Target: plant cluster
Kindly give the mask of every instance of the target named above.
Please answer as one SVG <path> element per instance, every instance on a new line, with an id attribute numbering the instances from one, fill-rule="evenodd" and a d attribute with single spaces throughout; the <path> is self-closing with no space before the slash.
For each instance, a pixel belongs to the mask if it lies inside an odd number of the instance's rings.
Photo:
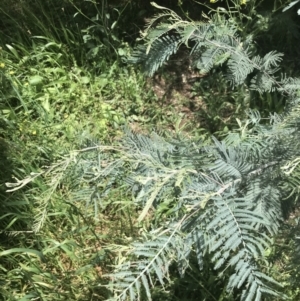
<path id="1" fill-rule="evenodd" d="M 299 138 L 299 78 L 281 74 L 280 64 L 285 62 L 282 54 L 275 49 L 259 49 L 261 33 L 268 31 L 273 23 L 257 13 L 259 1 L 207 1 L 202 21 L 192 21 L 179 0 L 177 11 L 153 4 L 161 12 L 149 20 L 142 34 L 142 43 L 129 55 L 128 37 L 122 30 L 122 19 L 126 20 L 125 11 L 135 15 L 132 2 L 121 1 L 114 4 L 102 1 L 99 5 L 91 0 L 85 8 L 77 1 L 49 1 L 45 3 L 38 0 L 10 7 L 0 6 L 3 17 L 0 25 L 9 24 L 17 29 L 13 40 L 3 31 L 0 56 L 0 149 L 1 163 L 0 270 L 1 296 L 7 300 L 190 300 L 196 299 L 225 301 L 240 300 L 299 300 L 299 237 L 298 206 L 300 169 Z M 184 48 L 191 66 L 200 76 L 192 88 L 193 95 L 199 96 L 208 109 L 197 114 L 207 117 L 208 131 L 217 132 L 218 136 L 201 135 L 201 128 L 187 132 L 181 131 L 180 120 L 169 115 L 177 109 L 159 103 L 140 72 L 130 64 L 140 64 L 147 75 L 153 75 L 174 54 L 180 55 L 179 48 Z M 159 129 L 160 133 L 143 134 L 150 128 Z M 286 3 L 275 1 L 276 11 Z M 176 134 L 167 134 L 171 124 Z M 224 121 L 230 118 L 230 131 Z"/>
<path id="2" fill-rule="evenodd" d="M 0 249 L 0 299 L 11 300 L 31 299 L 54 300 L 97 298 L 105 298 L 105 291 L 96 287 L 100 280 L 105 264 L 110 264 L 111 259 L 106 250 L 108 244 L 120 243 L 122 235 L 131 231 L 121 214 L 112 222 L 110 212 L 108 218 L 104 213 L 101 224 L 95 224 L 92 213 L 79 203 L 65 204 L 70 189 L 57 182 L 56 190 L 50 197 L 47 191 L 48 186 L 40 179 L 19 191 L 11 193 L 6 192 L 5 182 L 22 178 L 27 174 L 36 173 L 43 166 L 49 165 L 71 149 L 79 147 L 89 137 L 111 142 L 119 133 L 119 127 L 124 124 L 125 119 L 146 122 L 136 115 L 150 107 L 154 115 L 153 103 L 157 104 L 154 95 L 145 89 L 145 79 L 130 66 L 124 66 L 120 58 L 112 60 L 112 56 L 104 56 L 99 51 L 97 64 L 92 61 L 89 52 L 84 43 L 80 44 L 83 34 L 70 25 L 76 16 L 70 13 L 71 7 L 60 1 L 31 1 L 31 7 L 27 0 L 12 6 L 3 1 L 0 5 L 1 23 L 5 28 L 1 33 L 0 68 L 0 151 L 1 160 L 0 183 L 1 208 L 0 229 L 1 242 Z M 41 200 L 40 195 L 48 197 L 47 202 Z M 6 35 L 6 28 L 10 28 L 11 36 Z M 82 29 L 87 27 L 86 23 L 81 22 Z M 37 224 L 34 216 L 40 216 Z"/>

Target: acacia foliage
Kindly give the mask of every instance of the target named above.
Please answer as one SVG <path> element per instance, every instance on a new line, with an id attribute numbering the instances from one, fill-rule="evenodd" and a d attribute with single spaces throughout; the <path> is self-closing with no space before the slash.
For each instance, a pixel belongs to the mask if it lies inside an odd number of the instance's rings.
<path id="1" fill-rule="evenodd" d="M 239 131 L 229 134 L 222 142 L 214 139 L 212 143 L 207 145 L 202 141 L 194 142 L 183 140 L 166 141 L 154 134 L 150 138 L 128 132 L 123 142 L 126 149 L 126 163 L 121 164 L 128 172 L 125 182 L 132 190 L 135 203 L 141 208 L 140 221 L 151 212 L 161 212 L 161 208 L 168 208 L 168 214 L 162 216 L 155 229 L 147 234 L 142 241 L 133 244 L 129 257 L 130 261 L 121 264 L 112 275 L 115 295 L 114 300 L 123 300 L 128 297 L 132 300 L 139 299 L 142 286 L 150 300 L 151 296 L 151 286 L 155 284 L 155 278 L 162 286 L 168 278 L 168 268 L 174 260 L 177 264 L 179 273 L 183 274 L 188 267 L 191 254 L 195 253 L 201 270 L 204 254 L 210 253 L 215 269 L 231 267 L 232 271 L 227 284 L 228 292 L 239 288 L 242 292 L 240 300 L 261 300 L 263 294 L 284 298 L 277 290 L 279 284 L 265 273 L 261 266 L 267 261 L 265 250 L 271 246 L 271 237 L 278 232 L 282 218 L 282 203 L 288 197 L 297 195 L 299 169 L 298 165 L 299 155 L 297 139 L 299 134 L 298 123 L 299 100 L 295 100 L 285 116 L 272 116 L 269 126 L 261 126 L 259 122 L 260 118 L 258 112 L 249 112 L 249 118 L 241 127 Z"/>
<path id="2" fill-rule="evenodd" d="M 64 172 L 67 180 L 72 178 L 75 199 L 84 199 L 101 208 L 108 193 L 125 188 L 131 192 L 133 201 L 140 213 L 139 219 L 141 223 L 147 216 L 152 215 L 151 230 L 145 232 L 127 251 L 126 260 L 121 262 L 109 276 L 113 280 L 109 286 L 113 292 L 112 300 L 141 300 L 143 293 L 151 300 L 151 288 L 158 283 L 163 286 L 168 282 L 170 265 L 175 262 L 181 275 L 188 269 L 191 256 L 196 256 L 201 271 L 204 255 L 209 253 L 215 269 L 220 271 L 226 267 L 231 273 L 227 280 L 227 291 L 237 290 L 241 292 L 241 300 L 262 300 L 262 295 L 270 295 L 277 298 L 284 299 L 280 291 L 280 284 L 270 277 L 263 268 L 268 259 L 265 255 L 265 250 L 271 248 L 272 236 L 278 233 L 282 219 L 282 204 L 289 198 L 298 198 L 300 153 L 298 144 L 300 132 L 299 125 L 300 99 L 294 98 L 282 116 L 272 115 L 268 125 L 261 125 L 259 112 L 248 111 L 249 118 L 240 124 L 240 129 L 231 133 L 222 141 L 212 138 L 211 143 L 180 138 L 172 139 L 164 139 L 154 133 L 146 136 L 127 131 L 120 145 L 116 147 L 108 147 L 95 145 L 73 153 L 71 157 L 64 159 L 53 166 L 43 174 L 51 179 L 49 189 L 57 176 L 62 180 L 60 171 Z M 30 182 L 28 178 L 18 184 Z"/>
<path id="3" fill-rule="evenodd" d="M 282 59 L 283 54 L 276 51 L 272 51 L 262 56 L 256 54 L 256 47 L 252 35 L 240 36 L 240 25 L 231 18 L 227 19 L 216 12 L 211 18 L 206 17 L 201 21 L 197 21 L 185 20 L 172 10 L 158 5 L 152 2 L 153 5 L 161 11 L 148 21 L 146 28 L 142 31 L 140 40 L 143 42 L 137 46 L 128 61 L 134 64 L 139 64 L 146 75 L 151 76 L 175 54 L 181 46 L 185 46 L 189 51 L 189 57 L 192 67 L 198 70 L 200 74 L 207 74 L 209 71 L 218 66 L 224 66 L 225 75 L 232 87 L 247 84 L 249 89 L 257 91 L 260 93 L 275 91 L 277 89 L 285 89 L 285 77 L 276 75 L 279 70 L 278 66 Z"/>
<path id="4" fill-rule="evenodd" d="M 151 225 L 139 239 L 127 250 L 126 259 L 121 261 L 110 275 L 111 300 L 141 300 L 146 296 L 151 300 L 151 288 L 159 284 L 162 288 L 169 280 L 170 265 L 176 263 L 180 275 L 184 275 L 190 264 L 191 257 L 196 256 L 201 272 L 205 255 L 209 253 L 213 266 L 221 273 L 227 268 L 227 292 L 239 291 L 241 300 L 258 301 L 265 295 L 275 298 L 286 298 L 280 291 L 280 284 L 266 273 L 264 267 L 268 260 L 265 251 L 272 246 L 272 237 L 278 233 L 283 217 L 282 204 L 288 200 L 298 198 L 300 179 L 299 121 L 300 104 L 298 79 L 282 77 L 278 80 L 276 73 L 281 55 L 273 51 L 262 58 L 251 54 L 247 42 L 239 39 L 234 27 L 223 19 L 222 24 L 208 23 L 198 24 L 180 21 L 177 16 L 168 10 L 173 26 L 160 25 L 148 34 L 149 40 L 147 46 L 141 46 L 133 56 L 133 61 L 141 62 L 151 75 L 184 42 L 192 38 L 196 39 L 194 50 L 197 65 L 200 70 L 207 71 L 217 64 L 228 62 L 228 77 L 233 85 L 243 84 L 251 74 L 250 87 L 260 92 L 276 89 L 289 97 L 284 113 L 271 115 L 267 123 L 262 124 L 259 112 L 249 110 L 247 119 L 239 122 L 239 129 L 230 133 L 221 141 L 213 137 L 210 142 L 203 140 L 196 141 L 180 137 L 166 139 L 156 134 L 143 135 L 127 130 L 119 145 L 109 147 L 96 144 L 74 152 L 45 171 L 10 185 L 11 190 L 16 190 L 42 174 L 49 181 L 49 194 L 42 195 L 36 221 L 36 232 L 40 229 L 47 214 L 47 208 L 52 192 L 65 180 L 74 191 L 74 200 L 85 200 L 101 210 L 107 201 L 107 195 L 121 189 L 131 194 L 132 200 L 140 213 L 138 223 L 151 216 Z"/>

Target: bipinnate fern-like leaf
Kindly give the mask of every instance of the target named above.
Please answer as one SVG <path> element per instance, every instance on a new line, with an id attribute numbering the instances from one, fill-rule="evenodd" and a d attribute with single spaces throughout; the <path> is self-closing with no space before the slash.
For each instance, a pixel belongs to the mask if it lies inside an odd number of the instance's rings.
<path id="1" fill-rule="evenodd" d="M 147 206 L 147 197 L 151 199 L 151 211 L 172 199 L 177 200 L 173 208 L 174 216 L 185 216 L 175 235 L 166 231 L 163 241 L 169 243 L 164 245 L 166 252 L 162 252 L 162 244 L 157 244 L 157 240 L 146 240 L 134 245 L 132 255 L 135 259 L 133 270 L 139 281 L 138 287 L 143 287 L 148 297 L 151 292 L 151 285 L 157 281 L 162 285 L 167 277 L 166 269 L 159 270 L 158 261 L 161 267 L 169 266 L 165 262 L 176 262 L 182 276 L 188 265 L 191 252 L 197 256 L 200 271 L 203 263 L 203 254 L 209 252 L 212 256 L 212 260 L 216 269 L 226 266 L 230 267 L 233 272 L 229 278 L 227 287 L 228 291 L 242 289 L 242 300 L 260 300 L 265 294 L 283 298 L 276 288 L 281 286 L 261 270 L 261 264 L 265 261 L 264 254 L 271 244 L 270 236 L 277 233 L 282 218 L 281 202 L 284 191 L 279 188 L 282 176 L 280 166 L 285 162 L 287 154 L 295 153 L 299 150 L 291 145 L 292 140 L 283 132 L 279 133 L 278 128 L 285 129 L 285 120 L 279 119 L 268 132 L 258 124 L 260 117 L 253 112 L 249 122 L 257 134 L 246 136 L 244 130 L 240 135 L 232 134 L 232 138 L 228 137 L 222 142 L 214 139 L 214 144 L 197 146 L 186 141 L 167 142 L 156 135 L 149 137 L 129 133 L 124 141 L 133 147 L 129 157 L 134 157 L 137 163 L 132 169 L 131 184 L 139 182 L 137 191 L 141 192 Z M 167 179 L 172 172 L 177 175 L 181 174 L 181 179 L 167 180 L 160 187 L 161 179 Z M 164 192 L 153 195 L 153 189 L 164 188 Z M 127 296 L 137 297 L 138 291 L 134 294 L 127 289 Z M 121 281 L 118 291 L 127 285 Z M 113 285 L 119 285 L 116 278 Z M 135 270 L 139 266 L 144 270 Z M 269 136 L 273 134 L 273 141 Z M 150 178 L 155 181 L 146 180 Z"/>
<path id="2" fill-rule="evenodd" d="M 117 183 L 122 183 L 121 188 L 132 192 L 133 202 L 140 213 L 140 223 L 148 216 L 153 216 L 152 231 L 142 236 L 138 241 L 134 242 L 126 256 L 128 260 L 122 261 L 110 275 L 111 281 L 109 287 L 113 293 L 113 300 L 150 300 L 152 287 L 158 284 L 163 288 L 169 277 L 169 266 L 176 263 L 180 275 L 184 276 L 185 271 L 189 268 L 191 256 L 195 256 L 201 273 L 204 254 L 209 254 L 215 269 L 226 275 L 228 292 L 235 290 L 242 291 L 241 300 L 256 301 L 262 300 L 262 296 L 269 295 L 284 298 L 279 292 L 279 284 L 267 275 L 262 267 L 267 258 L 264 257 L 265 250 L 270 248 L 271 236 L 278 232 L 282 218 L 282 203 L 287 197 L 300 195 L 296 189 L 300 174 L 300 151 L 298 144 L 300 137 L 300 102 L 295 99 L 282 116 L 270 118 L 271 123 L 266 126 L 259 125 L 260 117 L 258 113 L 253 111 L 248 112 L 249 119 L 242 124 L 240 130 L 230 134 L 221 141 L 213 138 L 211 142 L 203 141 L 192 141 L 183 138 L 166 139 L 153 133 L 148 136 L 137 134 L 127 130 L 119 147 L 109 147 L 98 145 L 75 152 L 68 158 L 46 170 L 44 174 L 49 183 L 59 183 L 63 174 L 76 173 L 76 182 L 71 186 L 74 190 L 74 200 L 98 203 L 101 210 L 103 201 L 110 192 L 119 189 Z M 17 184 L 21 187 L 30 181 L 26 179 Z"/>
<path id="3" fill-rule="evenodd" d="M 103 198 L 116 189 L 125 189 L 127 193 L 131 192 L 133 203 L 140 214 L 138 222 L 142 223 L 146 217 L 154 217 L 149 227 L 145 226 L 145 235 L 133 243 L 125 258 L 110 275 L 111 281 L 108 287 L 112 290 L 113 300 L 151 300 L 151 289 L 158 283 L 162 288 L 169 279 L 169 268 L 172 263 L 176 264 L 180 275 L 184 276 L 185 271 L 189 268 L 191 256 L 195 256 L 201 273 L 204 255 L 209 254 L 215 269 L 227 277 L 227 292 L 237 291 L 241 292 L 241 300 L 254 301 L 261 301 L 264 295 L 284 299 L 280 292 L 280 286 L 275 280 L 268 276 L 263 266 L 267 259 L 264 255 L 266 249 L 270 248 L 272 234 L 277 235 L 282 219 L 282 206 L 287 198 L 299 199 L 300 159 L 300 115 L 299 80 L 282 77 L 281 82 L 277 82 L 274 75 L 281 56 L 273 52 L 263 58 L 257 57 L 249 58 L 250 54 L 233 34 L 227 39 L 223 28 L 218 29 L 213 25 L 201 25 L 182 22 L 176 27 L 179 19 L 175 16 L 170 30 L 180 31 L 184 27 L 184 36 L 179 43 L 185 42 L 196 33 L 202 37 L 196 44 L 194 52 L 207 51 L 215 55 L 213 60 L 204 58 L 205 66 L 213 66 L 211 62 L 224 61 L 226 52 L 214 52 L 213 49 L 228 49 L 230 57 L 226 58 L 231 69 L 233 82 L 241 82 L 249 72 L 254 72 L 253 82 L 259 82 L 259 76 L 266 77 L 266 83 L 258 84 L 254 89 L 263 91 L 268 90 L 277 85 L 279 91 L 290 94 L 284 114 L 271 116 L 268 124 L 261 125 L 259 112 L 248 110 L 248 120 L 239 121 L 240 128 L 220 141 L 213 137 L 210 141 L 202 140 L 192 141 L 186 138 L 166 139 L 154 133 L 147 136 L 126 130 L 120 145 L 111 147 L 96 145 L 77 151 L 40 173 L 32 175 L 13 184 L 8 184 L 12 191 L 22 187 L 40 175 L 44 176 L 49 187 L 37 215 L 41 226 L 47 215 L 47 205 L 53 192 L 64 179 L 75 180 L 70 186 L 74 190 L 74 200 L 103 205 Z M 254 69 L 249 68 L 243 73 L 238 71 L 238 61 L 243 66 L 248 60 L 253 63 Z M 167 38 L 160 44 L 163 53 L 171 40 Z M 240 53 L 248 53 L 248 57 L 239 61 Z M 165 36 L 164 34 L 158 36 L 156 42 Z M 160 65 L 163 61 L 164 53 L 159 60 Z M 224 38 L 219 39 L 222 31 Z"/>
<path id="4" fill-rule="evenodd" d="M 234 23 L 228 21 L 219 15 L 213 16 L 209 22 L 201 22 L 185 21 L 174 12 L 165 8 L 155 5 L 159 9 L 163 9 L 162 13 L 152 19 L 145 30 L 142 34 L 142 39 L 144 43 L 139 45 L 133 53 L 129 61 L 131 63 L 140 64 L 147 75 L 152 76 L 169 58 L 173 54 L 177 52 L 178 48 L 182 45 L 186 45 L 191 50 L 190 54 L 192 65 L 198 69 L 200 73 L 208 73 L 213 67 L 227 64 L 227 77 L 232 86 L 237 86 L 248 82 L 247 77 L 250 83 L 249 88 L 257 91 L 261 93 L 278 89 L 287 91 L 285 85 L 283 84 L 284 78 L 277 78 L 278 65 L 282 59 L 282 54 L 272 50 L 263 57 L 256 55 L 253 50 L 255 48 L 251 36 L 245 37 L 244 41 L 239 37 L 238 28 Z"/>
<path id="5" fill-rule="evenodd" d="M 247 209 L 247 203 L 241 199 L 233 199 L 225 201 L 219 197 L 212 200 L 214 201 L 213 207 L 214 215 L 220 217 L 214 219 L 207 225 L 206 230 L 211 232 L 209 242 L 208 240 L 209 251 L 214 254 L 212 259 L 215 263 L 215 270 L 225 265 L 234 267 L 234 274 L 230 276 L 227 288 L 229 291 L 233 289 L 245 287 L 242 299 L 249 300 L 260 300 L 263 293 L 269 292 L 273 295 L 278 297 L 283 296 L 274 290 L 274 286 L 281 286 L 277 282 L 259 271 L 257 262 L 263 259 L 265 249 L 269 247 L 271 242 L 267 235 L 256 230 L 253 224 L 261 226 L 269 222 L 263 215 L 259 215 L 251 210 Z"/>
<path id="6" fill-rule="evenodd" d="M 136 242 L 132 244 L 131 260 L 117 266 L 113 274 L 108 274 L 113 280 L 110 286 L 116 294 L 109 300 L 126 300 L 127 298 L 132 301 L 137 300 L 143 300 L 141 296 L 146 295 L 149 301 L 151 298 L 151 290 L 157 282 L 163 287 L 168 280 L 169 276 L 169 267 L 176 259 L 179 264 L 179 272 L 183 273 L 187 266 L 189 255 L 191 248 L 190 239 L 183 239 L 178 232 L 178 225 L 172 232 L 171 228 L 160 233 L 149 233 L 146 238 L 146 241 L 140 242 Z"/>
<path id="7" fill-rule="evenodd" d="M 266 274 L 263 266 L 267 258 L 264 257 L 266 249 L 270 248 L 271 237 L 278 232 L 282 218 L 282 204 L 286 198 L 299 197 L 300 159 L 300 151 L 298 143 L 300 139 L 300 102 L 293 93 L 292 102 L 281 116 L 271 116 L 269 125 L 260 125 L 260 115 L 254 111 L 248 111 L 249 119 L 243 123 L 238 131 L 231 133 L 221 141 L 213 138 L 211 142 L 202 140 L 192 141 L 184 138 L 166 139 L 154 133 L 147 136 L 126 131 L 121 144 L 117 147 L 109 147 L 98 145 L 74 152 L 68 157 L 52 166 L 43 173 L 53 191 L 65 176 L 70 178 L 70 174 L 76 173 L 76 180 L 71 186 L 74 190 L 74 200 L 98 203 L 102 209 L 103 199 L 121 183 L 121 188 L 132 193 L 133 202 L 140 213 L 139 221 L 142 222 L 147 217 L 153 216 L 151 227 L 153 231 L 146 232 L 138 241 L 134 242 L 126 255 L 128 260 L 122 261 L 110 275 L 111 281 L 108 287 L 112 290 L 114 300 L 150 300 L 152 287 L 158 284 L 163 288 L 169 277 L 169 266 L 176 263 L 180 275 L 184 276 L 185 271 L 189 268 L 191 256 L 195 256 L 201 271 L 205 254 L 209 254 L 215 269 L 227 276 L 227 292 L 239 290 L 241 294 L 241 300 L 260 301 L 266 295 L 284 298 L 279 292 L 280 285 Z M 35 179 L 37 175 L 32 175 L 31 179 L 27 178 L 11 186 L 23 187 L 27 183 Z"/>
<path id="8" fill-rule="evenodd" d="M 171 55 L 176 53 L 180 44 L 181 40 L 180 36 L 173 34 L 175 35 L 168 34 L 170 35 L 164 35 L 154 41 L 151 45 L 151 47 L 141 46 L 137 47 L 131 58 L 127 61 L 130 63 L 135 63 L 142 64 L 143 70 L 145 70 L 148 75 L 151 76 L 163 65 L 163 63 L 167 61 Z"/>

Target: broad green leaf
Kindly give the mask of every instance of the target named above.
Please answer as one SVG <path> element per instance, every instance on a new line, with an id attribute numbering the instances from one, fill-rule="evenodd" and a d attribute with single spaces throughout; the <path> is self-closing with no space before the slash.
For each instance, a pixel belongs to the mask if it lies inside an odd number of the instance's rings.
<path id="1" fill-rule="evenodd" d="M 28 81 L 30 85 L 35 86 L 36 86 L 42 83 L 43 81 L 43 77 L 39 76 L 40 75 L 36 75 L 31 77 L 30 77 Z"/>
<path id="2" fill-rule="evenodd" d="M 19 248 L 12 248 L 14 249 L 10 249 L 0 252 L 0 257 L 2 256 L 6 256 L 15 253 L 23 253 L 35 255 L 39 257 L 42 261 L 44 258 L 42 252 L 33 249 Z"/>

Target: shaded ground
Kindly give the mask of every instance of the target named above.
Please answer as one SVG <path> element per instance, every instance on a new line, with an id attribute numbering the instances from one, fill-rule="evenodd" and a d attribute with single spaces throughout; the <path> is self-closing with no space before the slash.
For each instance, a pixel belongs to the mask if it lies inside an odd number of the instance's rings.
<path id="1" fill-rule="evenodd" d="M 221 72 L 215 71 L 208 74 L 201 74 L 195 69 L 193 69 L 187 53 L 179 53 L 151 78 L 148 79 L 149 85 L 157 97 L 162 109 L 165 110 L 165 114 L 174 114 L 176 118 L 181 118 L 179 128 L 185 128 L 190 131 L 196 128 L 205 130 L 209 133 L 215 133 L 221 131 L 225 131 L 236 125 L 235 117 L 243 115 L 244 110 L 248 107 L 248 103 L 244 103 L 244 91 L 239 91 L 239 89 L 235 92 L 229 88 L 225 78 Z M 174 127 L 171 123 L 169 127 L 171 129 Z"/>
<path id="2" fill-rule="evenodd" d="M 201 126 L 199 121 L 195 114 L 204 104 L 201 96 L 192 94 L 193 84 L 201 79 L 205 75 L 200 75 L 197 71 L 192 70 L 189 58 L 188 53 L 184 51 L 180 51 L 169 60 L 167 64 L 160 68 L 153 77 L 148 79 L 149 88 L 152 89 L 158 99 L 159 105 L 164 114 L 172 121 L 167 127 L 171 130 L 175 129 L 175 123 L 180 117 L 179 128 L 183 128 L 191 126 L 196 127 L 194 126 L 200 127 Z"/>

